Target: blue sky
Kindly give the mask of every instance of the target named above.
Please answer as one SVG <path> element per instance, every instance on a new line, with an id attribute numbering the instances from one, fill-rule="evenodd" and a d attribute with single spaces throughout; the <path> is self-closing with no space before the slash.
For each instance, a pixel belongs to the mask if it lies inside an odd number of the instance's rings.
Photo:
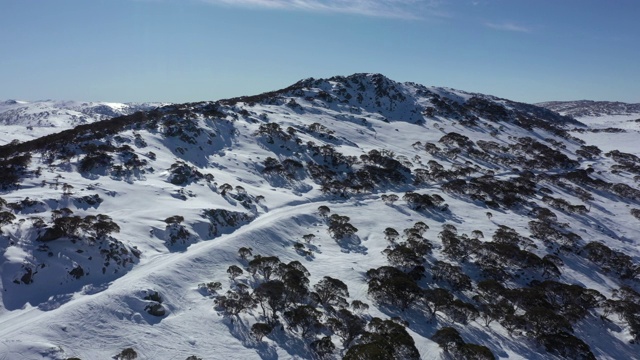
<path id="1" fill-rule="evenodd" d="M 584 99 L 640 102 L 640 0 L 234 0 L 0 0 L 0 99 L 63 99 L 117 101 L 156 101 L 179 102 L 210 100 L 253 94 L 285 87 L 303 78 L 347 75 L 357 72 L 377 72 L 397 80 L 485 93 L 524 102 Z"/>

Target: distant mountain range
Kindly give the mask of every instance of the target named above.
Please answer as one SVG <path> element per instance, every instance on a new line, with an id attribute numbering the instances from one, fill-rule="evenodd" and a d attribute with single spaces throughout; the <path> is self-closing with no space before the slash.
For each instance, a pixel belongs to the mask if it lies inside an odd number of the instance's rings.
<path id="1" fill-rule="evenodd" d="M 14 125 L 34 127 L 70 128 L 75 126 L 104 120 L 119 116 L 132 114 L 138 111 L 145 111 L 171 104 L 158 102 L 138 103 L 91 102 L 71 101 L 56 101 L 52 100 L 32 101 L 5 100 L 0 102 L 0 125 Z M 632 104 L 620 102 L 581 100 L 577 101 L 554 101 L 534 104 L 536 105 L 573 118 L 613 116 L 627 115 L 631 116 L 640 115 L 640 104 Z M 480 95 L 457 90 L 452 92 L 464 97 Z M 481 97 L 497 99 L 486 94 Z M 437 91 L 446 91 L 451 89 L 441 88 Z"/>
<path id="2" fill-rule="evenodd" d="M 35 127 L 45 127 L 68 128 L 83 124 L 109 119 L 118 116 L 131 114 L 138 111 L 150 110 L 166 104 L 162 103 L 120 103 L 98 102 L 60 101 L 49 100 L 32 102 L 13 100 L 0 101 L 0 125 L 17 125 Z"/>
<path id="3" fill-rule="evenodd" d="M 602 121 L 482 94 L 394 81 L 380 74 L 358 74 L 321 79 L 304 79 L 282 90 L 230 99 L 182 104 L 119 104 L 66 102 L 2 103 L 0 153 L 0 359 L 262 359 L 334 359 L 613 360 L 638 358 L 640 337 L 640 155 L 638 122 L 604 116 Z"/>
<path id="4" fill-rule="evenodd" d="M 577 101 L 555 101 L 539 103 L 537 105 L 557 112 L 561 114 L 571 116 L 576 118 L 589 117 L 618 116 L 627 115 L 640 117 L 640 104 L 632 104 L 620 102 L 600 101 L 581 100 Z"/>

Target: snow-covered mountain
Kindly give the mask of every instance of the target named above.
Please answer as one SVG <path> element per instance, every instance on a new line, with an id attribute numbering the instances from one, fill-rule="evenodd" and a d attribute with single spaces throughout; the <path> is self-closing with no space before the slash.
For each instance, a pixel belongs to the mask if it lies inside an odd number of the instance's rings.
<path id="1" fill-rule="evenodd" d="M 357 74 L 346 77 L 303 80 L 285 89 L 259 95 L 217 101 L 173 105 L 93 123 L 27 141 L 0 146 L 1 223 L 0 248 L 0 359 L 112 359 L 273 359 L 493 359 L 631 359 L 637 357 L 640 332 L 639 280 L 640 162 L 636 131 L 606 132 L 544 108 L 480 94 L 393 81 L 379 74 Z"/>

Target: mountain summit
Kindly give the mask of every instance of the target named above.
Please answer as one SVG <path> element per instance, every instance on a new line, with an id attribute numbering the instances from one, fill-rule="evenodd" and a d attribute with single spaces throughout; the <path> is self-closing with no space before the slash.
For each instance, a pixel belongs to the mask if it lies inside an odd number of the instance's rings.
<path id="1" fill-rule="evenodd" d="M 640 155 L 631 139 L 638 137 L 634 122 L 624 129 L 600 129 L 547 109 L 481 94 L 393 81 L 379 74 L 356 74 L 325 79 L 306 79 L 279 91 L 218 101 L 168 105 L 80 125 L 36 138 L 4 139 L 0 151 L 0 346 L 0 353 L 8 359 L 133 358 L 200 359 L 437 359 L 447 357 L 458 359 L 630 359 L 636 357 L 640 331 L 640 232 L 636 223 L 640 220 Z"/>
<path id="2" fill-rule="evenodd" d="M 555 113 L 539 107 L 498 98 L 492 96 L 444 88 L 428 87 L 413 83 L 399 83 L 379 74 L 358 73 L 347 77 L 338 76 L 327 79 L 306 79 L 284 89 L 255 96 L 243 97 L 219 101 L 223 104 L 233 104 L 237 102 L 254 103 L 275 103 L 285 98 L 299 98 L 307 100 L 312 99 L 331 104 L 342 111 L 350 109 L 380 114 L 391 121 L 423 121 L 425 115 L 453 117 L 457 119 L 472 121 L 480 116 L 502 117 L 501 120 L 515 119 L 519 116 L 544 118 L 559 123 L 576 123 L 572 118 L 559 116 Z"/>

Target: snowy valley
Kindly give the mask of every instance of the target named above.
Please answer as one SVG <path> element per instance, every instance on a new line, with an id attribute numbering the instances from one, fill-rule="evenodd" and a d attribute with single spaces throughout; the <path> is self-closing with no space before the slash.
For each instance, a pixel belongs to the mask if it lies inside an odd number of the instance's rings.
<path id="1" fill-rule="evenodd" d="M 612 113 L 568 112 L 577 105 L 554 107 L 557 103 L 530 105 L 481 94 L 393 81 L 377 73 L 304 80 L 279 91 L 213 102 L 110 107 L 112 112 L 65 110 L 60 122 L 17 114 L 38 112 L 17 102 L 3 102 L 1 110 L 0 167 L 0 359 L 464 359 L 635 359 L 640 352 L 640 189 L 639 112 Z"/>

